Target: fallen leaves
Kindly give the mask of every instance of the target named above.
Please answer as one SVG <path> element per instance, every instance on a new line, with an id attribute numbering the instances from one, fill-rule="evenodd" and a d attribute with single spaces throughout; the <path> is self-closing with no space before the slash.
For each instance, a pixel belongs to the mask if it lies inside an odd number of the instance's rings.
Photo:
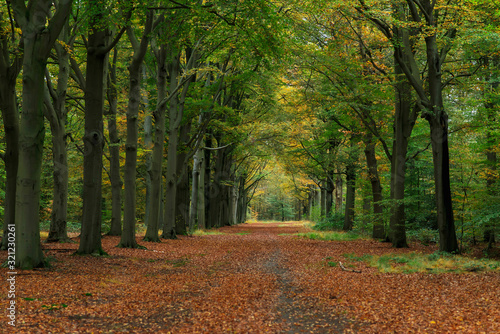
<path id="1" fill-rule="evenodd" d="M 433 249 L 413 245 L 411 250 L 393 250 L 390 245 L 369 240 L 337 241 L 307 240 L 290 234 L 309 231 L 298 224 L 254 223 L 222 228 L 217 234 L 204 234 L 156 243 L 137 241 L 148 250 L 115 248 L 119 237 L 104 237 L 103 246 L 109 257 L 73 256 L 78 244 L 44 244 L 46 256 L 53 257 L 52 268 L 35 271 L 19 271 L 17 286 L 17 333 L 113 333 L 117 332 L 140 333 L 247 333 L 312 332 L 316 333 L 445 332 L 500 332 L 500 274 L 496 272 L 440 273 L 382 273 L 365 262 L 354 260 L 365 255 L 380 256 L 389 253 L 405 254 L 410 252 L 433 253 Z M 2 308 L 8 299 L 4 290 L 1 294 Z M 336 265 L 341 262 L 349 272 Z M 0 270 L 5 278 L 6 269 Z"/>

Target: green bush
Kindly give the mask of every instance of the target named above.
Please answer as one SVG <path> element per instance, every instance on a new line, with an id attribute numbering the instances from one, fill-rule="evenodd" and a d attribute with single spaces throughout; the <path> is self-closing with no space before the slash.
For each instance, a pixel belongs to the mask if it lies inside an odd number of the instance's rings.
<path id="1" fill-rule="evenodd" d="M 336 212 L 329 215 L 325 218 L 322 219 L 313 226 L 313 229 L 320 231 L 325 231 L 342 230 L 344 222 L 344 215 L 341 213 Z"/>
<path id="2" fill-rule="evenodd" d="M 422 243 L 424 245 L 428 245 L 432 243 L 437 243 L 439 240 L 439 235 L 437 230 L 426 228 L 415 230 L 406 232 L 408 237 L 411 240 L 418 241 Z"/>

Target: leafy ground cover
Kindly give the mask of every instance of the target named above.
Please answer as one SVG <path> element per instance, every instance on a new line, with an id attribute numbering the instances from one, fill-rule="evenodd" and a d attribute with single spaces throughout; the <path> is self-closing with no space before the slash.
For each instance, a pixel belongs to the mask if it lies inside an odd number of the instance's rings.
<path id="1" fill-rule="evenodd" d="M 429 270 L 417 271 L 380 269 L 407 265 L 418 258 L 428 259 L 426 266 L 437 268 L 452 260 L 435 253 L 435 247 L 412 243 L 410 249 L 392 249 L 389 244 L 371 240 L 329 241 L 311 239 L 295 234 L 312 232 L 300 223 L 254 223 L 218 229 L 218 233 L 198 233 L 194 236 L 154 243 L 138 241 L 147 250 L 117 248 L 119 237 L 104 237 L 103 245 L 108 257 L 76 256 L 77 243 L 43 244 L 44 250 L 52 265 L 45 269 L 18 272 L 16 284 L 17 304 L 17 333 L 242 333 L 399 333 L 403 332 L 442 333 L 500 333 L 500 271 L 484 262 L 481 269 L 467 271 Z M 2 308 L 6 308 L 7 286 L 0 293 Z M 7 269 L 1 268 L 2 277 L 6 277 Z"/>

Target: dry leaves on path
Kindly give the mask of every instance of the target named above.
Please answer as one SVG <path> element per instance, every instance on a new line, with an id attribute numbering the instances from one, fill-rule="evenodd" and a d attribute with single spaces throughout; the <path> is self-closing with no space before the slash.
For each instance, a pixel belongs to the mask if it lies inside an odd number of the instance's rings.
<path id="1" fill-rule="evenodd" d="M 346 255 L 403 253 L 417 250 L 430 253 L 434 250 L 415 245 L 409 250 L 393 250 L 389 244 L 366 240 L 340 242 L 309 240 L 292 235 L 307 230 L 299 223 L 253 223 L 219 229 L 222 234 L 187 237 L 155 243 L 137 241 L 148 250 L 115 248 L 120 238 L 104 237 L 103 246 L 109 257 L 74 256 L 78 244 L 43 244 L 46 256 L 52 259 L 52 268 L 18 272 L 16 284 L 17 318 L 16 333 L 277 333 L 382 333 L 388 332 L 457 333 L 500 333 L 500 276 L 499 272 L 455 274 L 383 274 L 361 262 L 350 263 Z M 340 267 L 325 265 L 325 258 L 342 263 L 362 272 L 343 271 Z M 4 310 L 7 300 L 7 281 L 0 294 Z M 7 278 L 7 269 L 1 268 L 2 276 Z M 0 332 L 6 332 L 7 326 L 1 325 Z"/>

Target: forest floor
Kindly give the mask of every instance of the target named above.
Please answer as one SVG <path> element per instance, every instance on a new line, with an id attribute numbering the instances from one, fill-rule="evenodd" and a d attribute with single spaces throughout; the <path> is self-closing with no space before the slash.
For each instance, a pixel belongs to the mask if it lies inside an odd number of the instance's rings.
<path id="1" fill-rule="evenodd" d="M 295 233 L 309 231 L 302 223 L 270 223 L 254 222 L 220 229 L 215 233 L 154 243 L 144 242 L 139 235 L 137 241 L 148 249 L 122 249 L 116 247 L 119 237 L 102 237 L 103 248 L 109 255 L 104 257 L 76 256 L 77 243 L 43 244 L 44 252 L 51 262 L 51 267 L 37 270 L 18 270 L 16 280 L 16 323 L 14 333 L 410 333 L 500 333 L 500 274 L 498 270 L 461 273 L 383 273 L 366 262 L 355 260 L 367 255 L 418 253 L 431 254 L 437 249 L 412 243 L 409 249 L 393 249 L 389 244 L 371 240 L 339 241 L 320 241 L 298 237 Z M 7 283 L 0 293 L 1 308 L 6 310 L 7 289 Z M 0 332 L 7 333 L 6 316 L 0 326 Z M 7 268 L 1 268 L 2 277 L 7 277 Z M 3 259 L 7 253 L 0 252 Z"/>

